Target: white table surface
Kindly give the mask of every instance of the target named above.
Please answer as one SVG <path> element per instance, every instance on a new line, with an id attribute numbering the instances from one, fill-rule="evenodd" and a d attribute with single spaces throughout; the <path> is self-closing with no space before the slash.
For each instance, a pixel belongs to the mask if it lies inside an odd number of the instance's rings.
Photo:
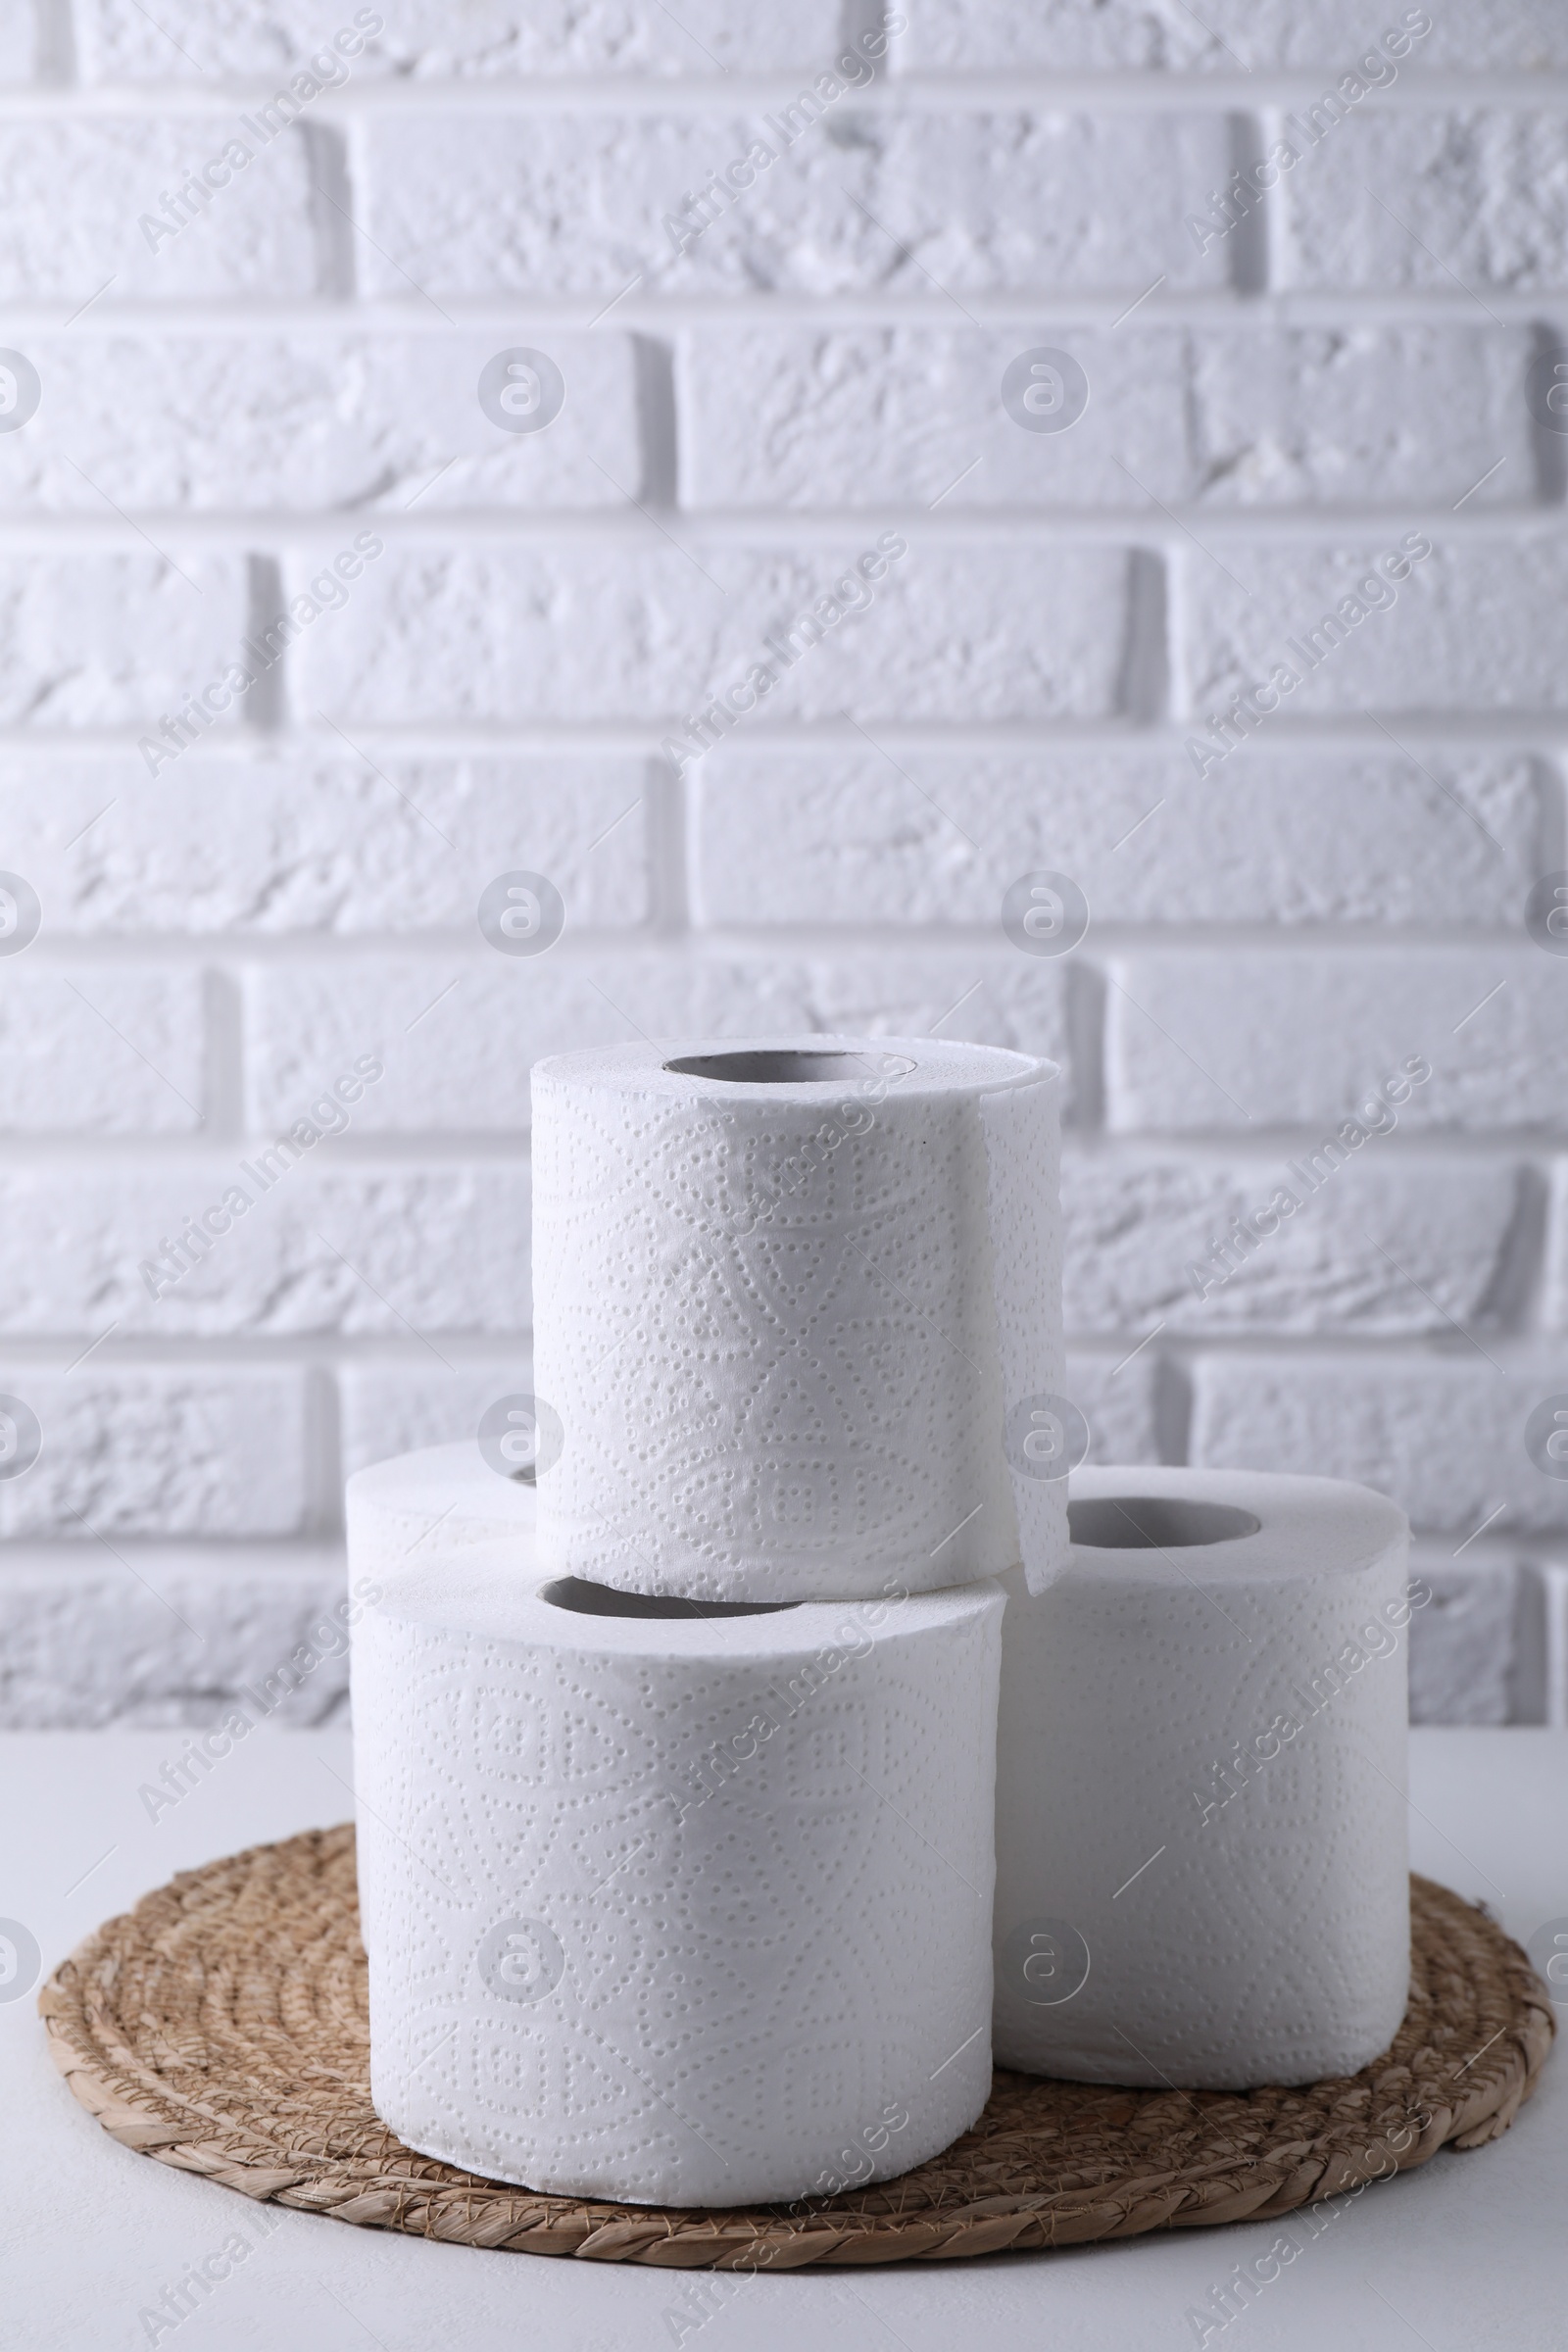
<path id="1" fill-rule="evenodd" d="M 1279 2234 L 1279 2223 L 1153 2234 L 1120 2244 L 947 2264 L 736 2279 L 697 2327 L 687 2289 L 710 2277 L 440 2246 L 267 2207 L 126 2151 L 101 2132 L 56 2076 L 30 1997 L 0 2005 L 0 2338 L 28 2352 L 119 2352 L 153 2340 L 140 2315 L 187 2268 L 244 2230 L 254 2248 L 205 2303 L 155 2339 L 181 2352 L 348 2352 L 352 2349 L 596 2352 L 699 2344 L 702 2352 L 920 2352 L 974 2343 L 989 2352 L 1153 2352 L 1199 2342 L 1188 2311 Z M 1568 2054 L 1559 2050 L 1510 2133 L 1467 2156 L 1445 2152 L 1424 2169 L 1341 2202 L 1336 2221 L 1210 2343 L 1245 2352 L 1430 2348 L 1430 2352 L 1559 2352 L 1568 2340 Z M 30 1926 L 48 1970 L 100 1922 L 184 1867 L 349 1814 L 351 1762 L 346 1734 L 257 1733 L 154 1824 L 136 1792 L 183 1743 L 177 1733 L 0 1735 L 0 1914 Z M 1568 1733 L 1431 1729 L 1413 1735 L 1411 1835 L 1413 1867 L 1490 1904 L 1519 1938 L 1568 1911 Z M 260 2243 L 258 2215 L 278 2223 Z"/>

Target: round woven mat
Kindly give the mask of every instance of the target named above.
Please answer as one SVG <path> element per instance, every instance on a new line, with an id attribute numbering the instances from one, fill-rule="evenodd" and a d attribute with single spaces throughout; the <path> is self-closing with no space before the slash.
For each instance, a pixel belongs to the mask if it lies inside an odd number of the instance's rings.
<path id="1" fill-rule="evenodd" d="M 939 2157 L 880 2186 L 810 2204 L 717 2211 L 657 2209 L 541 2194 L 497 2184 L 406 2149 L 378 2120 L 369 2102 L 364 1956 L 358 1930 L 353 1830 L 346 1826 L 250 1849 L 177 1878 L 103 1928 L 61 1967 L 39 1997 L 54 2056 L 76 2097 L 126 2146 L 259 2198 L 359 2224 L 491 2248 L 677 2267 L 774 2268 L 965 2256 L 1129 2236 L 1157 2228 L 1266 2218 L 1424 2162 L 1446 2143 L 1471 2149 L 1502 2133 L 1532 2087 L 1555 2030 L 1547 1997 L 1519 1948 L 1484 1914 L 1440 1886 L 1413 1878 L 1413 1997 L 1391 2051 L 1358 2076 L 1306 2088 L 1235 2093 L 1117 2090 L 999 2072 L 980 2122 Z"/>

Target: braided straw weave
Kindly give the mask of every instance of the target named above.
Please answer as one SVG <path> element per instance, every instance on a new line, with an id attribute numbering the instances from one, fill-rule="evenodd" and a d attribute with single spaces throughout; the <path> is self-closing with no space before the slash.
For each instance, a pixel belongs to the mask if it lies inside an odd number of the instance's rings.
<path id="1" fill-rule="evenodd" d="M 1484 1913 L 1430 1881 L 1412 1879 L 1412 2003 L 1392 2049 L 1358 2076 L 1303 2088 L 1222 2093 L 1116 2090 L 998 2072 L 983 2118 L 940 2157 L 878 2186 L 787 2209 L 663 2210 L 548 2195 L 497 2184 L 404 2148 L 369 2104 L 364 1956 L 358 1930 L 353 1830 L 346 1826 L 254 1848 L 178 1877 L 90 1937 L 44 1987 L 39 2003 L 56 2060 L 77 2098 L 126 2146 L 260 2198 L 352 2223 L 490 2248 L 665 2266 L 757 2269 L 972 2256 L 1273 2216 L 1423 2163 L 1446 2143 L 1472 2149 L 1501 2134 L 1533 2086 L 1554 2031 L 1548 1999 L 1520 1951 Z"/>

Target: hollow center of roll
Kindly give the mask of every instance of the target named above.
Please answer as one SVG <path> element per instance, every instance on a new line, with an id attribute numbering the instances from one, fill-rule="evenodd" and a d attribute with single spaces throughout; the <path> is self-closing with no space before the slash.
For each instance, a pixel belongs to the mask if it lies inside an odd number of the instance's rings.
<path id="1" fill-rule="evenodd" d="M 905 1056 L 842 1051 L 766 1049 L 682 1057 L 662 1065 L 668 1072 L 738 1084 L 764 1085 L 800 1085 L 815 1083 L 845 1083 L 863 1078 L 887 1079 L 908 1075 L 917 1066 Z"/>
<path id="2" fill-rule="evenodd" d="M 1071 1499 L 1068 1508 L 1069 1537 L 1073 1544 L 1094 1548 L 1136 1549 L 1151 1548 L 1169 1549 L 1207 1545 L 1231 1541 L 1258 1532 L 1261 1523 L 1253 1514 L 1230 1504 L 1174 1497 L 1136 1496 L 1101 1497 Z"/>
<path id="3" fill-rule="evenodd" d="M 569 1575 L 539 1587 L 539 1597 L 554 1606 L 579 1614 L 627 1619 L 724 1619 L 778 1612 L 801 1604 L 698 1601 L 675 1595 L 651 1595 L 609 1588 Z"/>

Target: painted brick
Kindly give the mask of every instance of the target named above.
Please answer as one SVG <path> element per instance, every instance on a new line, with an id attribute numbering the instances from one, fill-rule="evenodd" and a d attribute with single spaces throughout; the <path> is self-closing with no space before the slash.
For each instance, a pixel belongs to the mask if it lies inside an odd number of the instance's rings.
<path id="1" fill-rule="evenodd" d="M 857 114 L 851 90 L 808 125 L 695 239 L 685 205 L 760 140 L 778 150 L 765 109 L 751 118 L 588 114 L 509 119 L 371 119 L 366 123 L 367 290 L 404 297 L 410 279 L 435 297 L 505 292 L 619 294 L 635 276 L 648 288 L 837 294 L 857 289 L 929 294 L 932 280 L 956 290 L 1110 287 L 1141 293 L 1162 272 L 1173 287 L 1222 285 L 1228 265 L 1221 247 L 1201 256 L 1180 216 L 1226 173 L 1226 124 L 1215 116 Z"/>
<path id="2" fill-rule="evenodd" d="M 1435 1596 L 1411 1627 L 1416 1719 L 1564 1718 L 1565 1496 L 1522 1451 L 1526 1412 L 1567 1385 L 1568 1204 L 1561 971 L 1523 936 L 1527 884 L 1564 858 L 1554 713 L 1563 448 L 1530 432 L 1525 362 L 1556 332 L 1568 245 L 1562 118 L 1508 91 L 1415 103 L 1422 76 L 1560 69 L 1568 28 L 1552 0 L 1484 0 L 1442 15 L 1380 95 L 1323 133 L 1241 234 L 1216 234 L 1217 191 L 1275 109 L 1302 118 L 1387 26 L 1341 0 L 1106 0 L 1092 9 L 928 0 L 876 77 L 927 74 L 912 104 L 867 105 L 861 74 L 699 236 L 687 203 L 842 46 L 839 0 L 758 16 L 732 1 L 415 1 L 180 233 L 150 244 L 139 222 L 346 23 L 291 0 L 19 1 L 0 24 L 0 81 L 43 81 L 6 132 L 0 269 L 43 400 L 0 450 L 16 544 L 0 565 L 0 862 L 39 890 L 44 936 L 0 969 L 5 1066 L 3 1387 L 39 1396 L 45 1455 L 0 1491 L 0 1720 L 167 1722 L 204 1722 L 288 1658 L 343 1573 L 326 1544 L 338 1466 L 440 1439 L 527 1376 L 527 1061 L 592 1038 L 837 1027 L 976 1036 L 1062 1058 L 1079 1128 L 1116 1131 L 1068 1153 L 1070 1369 L 1097 1459 L 1235 1459 L 1365 1476 L 1410 1497 Z M 234 661 L 279 535 L 301 517 L 287 593 L 368 521 L 388 551 L 215 739 L 149 777 L 134 739 Z M 1246 752 L 1196 767 L 1186 742 L 1409 527 L 1458 505 L 1455 534 L 1316 667 Z M 242 1091 L 253 1137 L 275 1138 L 368 1052 L 387 1065 L 351 1116 L 156 1300 L 137 1269 L 259 1152 L 227 1131 Z M 1398 1119 L 1201 1302 L 1183 1268 L 1409 1054 L 1436 1065 Z M 686 760 L 672 738 L 872 541 L 891 510 L 912 545 L 864 615 L 832 630 L 708 759 Z M 538 963 L 492 955 L 473 922 L 482 884 L 514 865 L 552 874 L 567 902 L 567 937 Z M 998 929 L 1002 892 L 1039 865 L 1072 872 L 1094 909 L 1088 941 L 1063 960 L 1021 956 Z M 567 401 L 547 433 L 506 435 L 477 407 L 478 369 L 514 336 L 558 361 Z M 1069 434 L 1025 434 L 1000 407 L 1002 368 L 1037 344 L 1079 355 L 1092 400 Z M 1123 87 L 1063 96 L 1060 74 L 1225 75 L 1226 94 Z M 503 730 L 558 724 L 645 748 L 513 752 Z M 1054 723 L 1161 717 L 1169 633 L 1177 727 L 1055 738 Z M 330 1654 L 284 1713 L 336 1720 L 343 1661 Z M 1078 548 L 990 528 L 1033 510 L 1087 519 Z M 1541 324 L 1490 319 L 1459 284 L 1529 292 Z M 213 941 L 217 979 L 137 947 L 182 934 Z M 637 335 L 630 302 L 669 292 L 686 307 Z M 18 745 L 22 729 L 104 731 L 82 747 Z M 1383 289 L 1434 294 L 1421 324 L 1378 302 Z M 1320 288 L 1313 327 L 1265 298 Z M 121 84 L 103 115 L 49 92 Z M 114 512 L 122 509 L 198 583 L 189 589 Z"/>
<path id="3" fill-rule="evenodd" d="M 685 0 L 679 22 L 648 0 L 467 0 L 457 14 L 441 0 L 400 0 L 386 24 L 348 64 L 351 79 L 391 76 L 424 82 L 613 73 L 704 78 L 735 71 L 751 74 L 825 65 L 839 46 L 837 0 L 799 0 L 787 13 L 756 15 L 738 0 Z M 167 0 L 154 26 L 113 0 L 77 0 L 77 39 L 84 78 L 95 80 L 186 80 L 209 74 L 284 80 L 327 52 L 324 80 L 341 77 L 330 57 L 333 39 L 369 12 L 341 7 L 333 14 L 306 1 Z"/>
<path id="4" fill-rule="evenodd" d="M 1211 0 L 1200 23 L 1178 0 L 1100 0 L 1089 10 L 1070 0 L 1044 0 L 1024 11 L 1000 0 L 925 0 L 899 49 L 909 71 L 1034 69 L 1050 73 L 1122 68 L 1158 71 L 1320 70 L 1334 82 L 1412 13 L 1390 7 L 1380 21 L 1357 0 Z M 1401 71 L 1434 67 L 1537 71 L 1568 63 L 1568 28 L 1550 0 L 1471 0 L 1460 16 L 1429 18 L 1430 30 L 1411 49 Z"/>
<path id="5" fill-rule="evenodd" d="M 0 725 L 45 728 L 119 724 L 147 727 L 212 682 L 234 661 L 245 626 L 242 572 L 236 562 L 181 553 L 178 569 L 163 559 L 111 555 L 6 555 L 0 558 Z"/>
<path id="6" fill-rule="evenodd" d="M 478 1364 L 465 1361 L 446 1369 L 435 1363 L 349 1363 L 340 1374 L 343 1475 L 345 1479 L 363 1467 L 414 1449 L 472 1437 L 484 1410 L 503 1396 L 531 1392 L 531 1367 L 525 1349 L 511 1357 Z"/>
<path id="7" fill-rule="evenodd" d="M 1004 0 L 929 0 L 915 15 L 901 48 L 901 61 L 910 71 L 992 72 L 1014 69 L 1061 72 L 1122 69 L 1178 71 L 1202 66 L 1235 69 L 1220 40 L 1168 0 L 1115 0 L 1087 11 L 1072 0 L 1043 0 L 1026 12 L 1012 8 Z"/>
<path id="8" fill-rule="evenodd" d="M 1070 1153 L 1063 1171 L 1064 1293 L 1068 1328 L 1076 1332 L 1143 1332 L 1154 1323 L 1194 1334 L 1238 1329 L 1291 1333 L 1443 1334 L 1484 1318 L 1518 1208 L 1518 1179 L 1505 1164 L 1438 1163 L 1390 1152 L 1378 1161 L 1370 1145 L 1360 1159 L 1281 1222 L 1277 1193 L 1304 1190 L 1285 1172 L 1285 1155 L 1245 1162 Z M 1239 1218 L 1251 1221 L 1275 1200 L 1274 1231 L 1218 1255 Z M 1387 1237 L 1398 1265 L 1380 1249 L 1376 1236 Z"/>
<path id="9" fill-rule="evenodd" d="M 1372 113 L 1364 108 L 1324 133 L 1321 153 L 1306 154 L 1284 180 L 1291 242 L 1285 281 L 1295 286 L 1452 290 L 1455 278 L 1468 287 L 1520 291 L 1561 287 L 1568 277 L 1568 122 L 1558 114 L 1508 113 L 1484 109 Z"/>
<path id="10" fill-rule="evenodd" d="M 763 966 L 647 957 L 584 960 L 554 951 L 535 958 L 459 956 L 416 963 L 293 964 L 256 972 L 248 1000 L 254 1126 L 270 1133 L 330 1077 L 364 1052 L 382 1055 L 387 1075 L 357 1109 L 357 1123 L 364 1132 L 518 1133 L 529 1125 L 528 1072 L 535 1058 L 570 1047 L 625 1042 L 640 1033 L 678 1036 L 796 1030 L 812 1027 L 802 974 Z"/>
<path id="11" fill-rule="evenodd" d="M 0 297 L 84 304 L 112 284 L 114 301 L 219 295 L 310 296 L 318 290 L 319 271 L 311 215 L 310 166 L 300 130 L 288 128 L 266 144 L 241 130 L 238 107 L 207 116 L 153 118 L 121 115 L 54 122 L 30 118 L 9 122 L 0 161 Z M 164 201 L 210 164 L 224 171 L 223 149 L 235 140 L 253 149 L 251 160 L 212 193 L 212 203 L 167 234 L 141 224 L 153 216 L 179 222 Z"/>
<path id="12" fill-rule="evenodd" d="M 812 1028 L 849 1033 L 864 1031 L 915 1037 L 934 1034 L 1042 1054 L 1067 1068 L 1071 1060 L 1068 1003 L 1063 975 L 1057 967 L 1015 956 L 966 951 L 938 955 L 889 951 L 811 960 L 805 970 Z"/>
<path id="13" fill-rule="evenodd" d="M 308 1522 L 305 1471 L 305 1390 L 299 1373 L 223 1365 L 129 1366 L 95 1358 L 63 1373 L 16 1361 L 0 1366 L 0 1390 L 26 1402 L 42 1428 L 42 1450 L 30 1469 L 0 1486 L 0 1531 L 8 1538 L 159 1537 L 260 1538 L 302 1534 Z"/>
<path id="14" fill-rule="evenodd" d="M 107 514 L 110 501 L 123 510 L 359 511 L 623 508 L 638 493 L 642 472 L 632 343 L 615 333 L 543 335 L 566 387 L 563 409 L 548 429 L 533 434 L 502 430 L 480 407 L 480 370 L 500 352 L 519 347 L 506 331 L 410 336 L 291 335 L 153 336 L 125 327 L 111 335 L 28 338 L 27 355 L 38 371 L 43 395 L 37 415 L 6 447 L 8 503 L 17 509 Z M 526 349 L 540 339 L 519 329 Z"/>
<path id="15" fill-rule="evenodd" d="M 1151 498 L 1232 506 L 1417 498 L 1452 502 L 1504 460 L 1474 505 L 1526 497 L 1534 476 L 1522 379 L 1531 355 L 1528 334 L 1429 328 L 1177 333 L 1049 325 L 964 334 L 919 328 L 812 329 L 730 326 L 694 331 L 683 343 L 680 379 L 689 425 L 683 448 L 688 504 L 704 506 L 942 504 L 943 508 L 1148 507 Z M 1054 435 L 1023 429 L 1001 403 L 1003 372 L 1022 352 L 1063 349 L 1085 371 L 1090 404 L 1071 429 Z"/>
<path id="16" fill-rule="evenodd" d="M 219 1724 L 237 1702 L 252 1723 L 263 1718 L 256 1700 L 241 1702 L 247 1688 L 263 1700 L 277 1695 L 270 1720 L 302 1727 L 338 1722 L 346 1713 L 348 1683 L 342 1622 L 328 1614 L 343 1600 L 345 1570 L 341 1556 L 323 1547 L 218 1549 L 126 1544 L 118 1565 L 100 1546 L 90 1544 L 12 1547 L 0 1575 L 0 1729 Z M 192 1771 L 185 1795 L 193 1803 L 208 1803 L 206 1779 Z M 318 1663 L 306 1672 L 290 1665 L 308 1642 Z M 170 1739 L 168 1760 L 183 1756 L 183 1741 Z M 285 1693 L 283 1667 L 299 1678 Z"/>
<path id="17" fill-rule="evenodd" d="M 1209 1466 L 1257 1468 L 1352 1479 L 1391 1494 L 1418 1527 L 1466 1539 L 1496 1512 L 1489 1533 L 1495 1538 L 1515 1529 L 1558 1529 L 1568 1526 L 1568 1482 L 1544 1476 L 1525 1452 L 1523 1433 L 1532 1409 L 1563 1385 L 1561 1357 L 1499 1367 L 1456 1336 L 1451 1357 L 1256 1354 L 1203 1357 L 1195 1368 L 1191 1459 Z"/>
<path id="18" fill-rule="evenodd" d="M 1468 514 L 1493 504 L 1523 505 L 1535 495 L 1535 470 L 1523 383 L 1533 350 L 1524 329 L 1412 326 L 1388 328 L 1360 323 L 1275 333 L 1204 332 L 1190 339 L 1191 495 L 1212 505 L 1409 503 L 1449 507 L 1463 497 Z"/>
<path id="19" fill-rule="evenodd" d="M 377 749 L 357 761 L 336 746 L 331 756 L 294 752 L 219 760 L 194 749 L 151 781 L 138 754 L 107 753 L 71 762 L 8 763 L 4 843 L 9 868 L 25 876 L 41 898 L 50 935 L 360 933 L 437 929 L 473 937 L 479 894 L 498 873 L 518 868 L 551 876 L 574 925 L 620 928 L 647 920 L 651 777 L 646 761 L 609 755 L 410 760 Z"/>
<path id="20" fill-rule="evenodd" d="M 959 508 L 1137 506 L 1194 495 L 1184 417 L 1185 341 L 1176 332 L 1116 334 L 1056 325 L 961 334 L 907 327 L 858 330 L 729 326 L 699 329 L 684 339 L 678 377 L 689 426 L 683 445 L 686 502 L 697 507 L 794 505 L 819 508 L 906 502 Z M 1089 405 L 1077 423 L 1059 434 L 1022 428 L 1001 405 L 1003 372 L 1016 357 L 1036 347 L 1065 350 L 1089 378 Z"/>
<path id="21" fill-rule="evenodd" d="M 203 1124 L 203 1018 L 200 974 L 83 966 L 74 976 L 26 956 L 0 965 L 0 1054 L 4 1054 L 5 1082 L 0 1094 L 0 1133 L 190 1134 Z"/>
<path id="22" fill-rule="evenodd" d="M 528 1066 L 543 1054 L 644 1036 L 691 1037 L 810 1031 L 964 1037 L 1066 1058 L 1067 1035 L 1059 973 L 993 955 L 923 957 L 873 955 L 780 962 L 669 956 L 584 959 L 555 952 L 536 957 L 272 966 L 252 976 L 249 1017 L 253 1126 L 270 1133 L 292 1119 L 323 1084 L 365 1052 L 382 1056 L 387 1074 L 355 1109 L 356 1125 L 364 1133 L 516 1133 L 528 1125 Z"/>
<path id="23" fill-rule="evenodd" d="M 1500 1725 L 1516 1720 L 1521 1673 L 1520 1637 L 1522 1570 L 1511 1560 L 1451 1562 L 1425 1546 L 1416 1546 L 1411 1575 L 1419 1576 L 1433 1596 L 1412 1615 L 1409 1652 L 1411 1722 Z"/>
<path id="24" fill-rule="evenodd" d="M 1032 749 L 1027 755 L 900 750 L 894 760 L 869 749 L 794 752 L 717 748 L 692 780 L 697 919 L 736 927 L 786 923 L 997 924 L 1004 892 L 1020 875 L 1043 867 L 1070 873 L 1089 898 L 1092 927 L 1102 922 L 1341 924 L 1515 923 L 1535 871 L 1543 801 L 1536 763 L 1525 754 L 1421 750 L 1420 762 L 1396 753 L 1275 752 L 1264 742 L 1199 782 L 1184 752 Z"/>
<path id="25" fill-rule="evenodd" d="M 14 1168 L 0 1175 L 0 1211 L 8 1239 L 8 1279 L 0 1303 L 0 1329 L 16 1334 L 141 1334 L 163 1338 L 241 1335 L 268 1338 L 317 1332 L 407 1340 L 457 1328 L 505 1330 L 526 1322 L 528 1295 L 528 1190 L 526 1170 L 503 1165 L 390 1166 L 291 1164 L 267 1191 L 240 1163 L 258 1164 L 254 1140 L 198 1162 L 98 1172 Z M 253 1203 L 177 1281 L 163 1244 L 222 1200 L 230 1186 L 251 1192 Z M 312 1098 L 305 1089 L 288 1099 L 277 1124 L 297 1119 Z"/>
<path id="26" fill-rule="evenodd" d="M 1111 974 L 1106 1016 L 1107 1116 L 1116 1129 L 1286 1125 L 1330 1134 L 1411 1057 L 1426 1057 L 1433 1071 L 1396 1112 L 1402 1128 L 1561 1128 L 1568 1120 L 1568 1035 L 1562 1018 L 1567 981 L 1561 961 L 1535 949 L 1478 945 L 1470 950 L 1318 956 L 1293 948 L 1272 956 L 1204 951 L 1131 957 Z"/>
<path id="27" fill-rule="evenodd" d="M 877 540 L 871 531 L 838 549 L 759 552 L 703 545 L 691 558 L 673 549 L 387 553 L 332 624 L 299 646 L 302 703 L 346 726 L 415 720 L 632 719 L 677 723 L 770 661 L 762 642 L 821 603 Z M 1120 549 L 956 549 L 913 542 L 876 586 L 867 609 L 849 612 L 796 658 L 765 695 L 766 719 L 840 715 L 979 719 L 1108 714 L 1116 710 L 1128 620 L 1130 562 Z"/>
<path id="28" fill-rule="evenodd" d="M 1383 575 L 1382 564 L 1408 536 L 1390 527 L 1386 536 L 1351 549 L 1276 545 L 1226 548 L 1223 566 L 1195 553 L 1189 590 L 1188 661 L 1195 734 L 1241 691 L 1268 681 L 1277 664 L 1297 672 L 1295 687 L 1281 681 L 1280 709 L 1291 716 L 1366 711 L 1556 710 L 1568 702 L 1568 679 L 1533 616 L 1568 597 L 1568 546 L 1544 537 L 1513 542 L 1452 542 L 1438 546 L 1397 586 Z"/>
<path id="29" fill-rule="evenodd" d="M 1163 271 L 1169 287 L 1224 284 L 1227 260 L 1216 251 L 1200 256 L 1176 216 L 1187 189 L 1208 189 L 1228 169 L 1227 124 L 1213 114 L 1131 117 L 1042 112 L 973 116 L 956 111 L 951 116 L 906 114 L 857 125 L 852 144 L 881 151 L 874 182 L 856 190 L 882 222 L 882 243 L 874 258 L 881 281 L 927 288 L 932 276 L 943 289 L 1122 288 L 1141 296 Z"/>
<path id="30" fill-rule="evenodd" d="M 1152 1349 L 1126 1363 L 1117 1355 L 1098 1355 L 1068 1348 L 1065 1392 L 1084 1415 L 1091 1433 L 1087 1460 L 1098 1463 L 1153 1463 L 1162 1459 L 1157 1430 L 1158 1358 Z"/>

